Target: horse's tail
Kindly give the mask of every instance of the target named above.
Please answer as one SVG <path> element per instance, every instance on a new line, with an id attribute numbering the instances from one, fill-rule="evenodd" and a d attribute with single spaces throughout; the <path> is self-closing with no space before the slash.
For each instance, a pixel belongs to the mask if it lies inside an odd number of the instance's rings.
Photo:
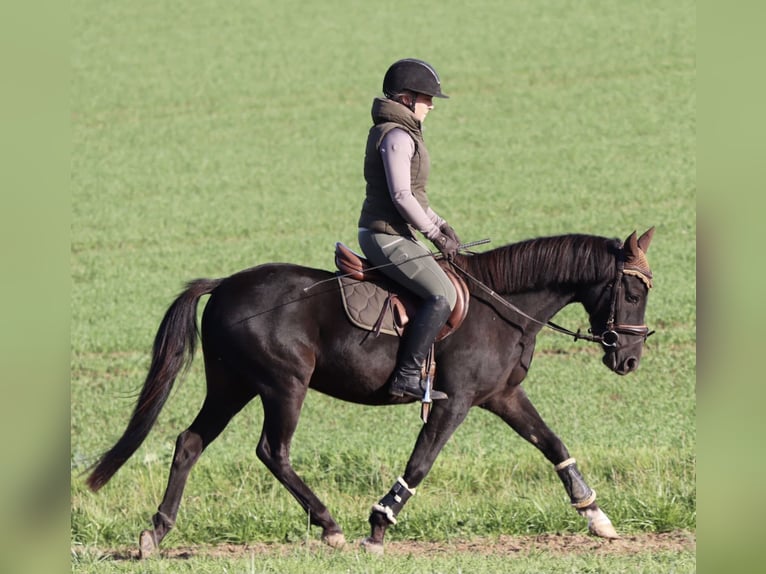
<path id="1" fill-rule="evenodd" d="M 86 481 L 91 490 L 96 491 L 106 484 L 128 459 L 132 456 L 148 435 L 168 397 L 175 381 L 181 371 L 186 372 L 192 363 L 197 343 L 198 331 L 196 317 L 197 305 L 202 296 L 210 293 L 221 283 L 223 279 L 198 279 L 187 284 L 186 288 L 176 299 L 168 309 L 162 321 L 155 337 L 151 364 L 145 382 L 130 420 L 122 436 L 112 448 L 101 456 L 94 466 Z"/>

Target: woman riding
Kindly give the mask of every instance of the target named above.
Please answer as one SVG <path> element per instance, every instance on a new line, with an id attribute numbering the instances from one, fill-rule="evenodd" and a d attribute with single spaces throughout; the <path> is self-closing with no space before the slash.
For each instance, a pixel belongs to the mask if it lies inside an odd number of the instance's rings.
<path id="1" fill-rule="evenodd" d="M 449 98 L 441 90 L 440 79 L 434 68 L 422 60 L 407 58 L 393 63 L 386 72 L 383 82 L 383 98 L 375 98 L 372 107 L 373 124 L 368 135 L 364 164 L 366 195 L 359 220 L 358 242 L 366 257 L 387 276 L 419 296 L 422 300 L 401 341 L 396 367 L 389 379 L 389 392 L 397 397 L 406 395 L 423 398 L 424 390 L 421 386 L 421 369 L 430 348 L 457 302 L 454 287 L 429 250 L 415 235 L 416 231 L 428 238 L 448 261 L 458 252 L 460 241 L 453 228 L 430 207 L 426 190 L 430 167 L 429 155 L 423 137 L 422 123 L 433 106 L 433 98 Z M 447 399 L 446 393 L 432 390 L 431 399 Z"/>

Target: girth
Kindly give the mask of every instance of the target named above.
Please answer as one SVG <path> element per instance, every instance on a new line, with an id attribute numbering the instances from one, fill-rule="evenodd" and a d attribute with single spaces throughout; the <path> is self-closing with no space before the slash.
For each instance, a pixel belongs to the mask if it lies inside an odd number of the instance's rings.
<path id="1" fill-rule="evenodd" d="M 342 243 L 336 243 L 335 262 L 340 273 L 338 279 L 341 290 L 344 309 L 350 321 L 357 326 L 373 332 L 377 335 L 381 332 L 400 336 L 409 320 L 409 316 L 414 316 L 419 303 L 419 298 L 408 290 L 391 280 L 372 266 L 366 258 L 354 252 Z M 460 326 L 467 315 L 470 296 L 466 283 L 451 267 L 447 261 L 439 260 L 438 262 L 454 286 L 457 294 L 455 307 L 442 330 L 436 338 L 436 342 L 446 338 Z"/>

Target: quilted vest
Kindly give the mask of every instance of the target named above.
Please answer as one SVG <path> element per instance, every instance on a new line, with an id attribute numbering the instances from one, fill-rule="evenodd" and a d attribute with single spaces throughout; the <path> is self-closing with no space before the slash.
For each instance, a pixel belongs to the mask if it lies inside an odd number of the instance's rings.
<path id="1" fill-rule="evenodd" d="M 359 220 L 359 227 L 365 227 L 375 231 L 414 237 L 414 230 L 398 212 L 390 196 L 384 167 L 380 152 L 380 144 L 387 133 L 396 128 L 404 129 L 415 141 L 415 152 L 411 161 L 411 188 L 418 203 L 425 209 L 429 206 L 426 189 L 426 185 L 430 169 L 430 158 L 423 139 L 421 124 L 405 106 L 387 99 L 377 98 L 373 101 L 372 112 L 373 125 L 370 129 L 368 136 L 364 162 L 364 175 L 366 183 L 366 194 Z"/>

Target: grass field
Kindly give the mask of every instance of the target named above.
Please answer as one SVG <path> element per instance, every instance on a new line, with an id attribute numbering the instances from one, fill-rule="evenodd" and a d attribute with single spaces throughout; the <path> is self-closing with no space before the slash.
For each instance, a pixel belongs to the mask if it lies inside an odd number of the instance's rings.
<path id="1" fill-rule="evenodd" d="M 696 362 L 696 112 L 695 3 L 687 1 L 520 1 L 498 0 L 367 3 L 342 0 L 312 3 L 295 1 L 103 2 L 73 1 L 72 77 L 71 538 L 72 572 L 695 572 L 695 543 L 669 551 L 638 543 L 651 534 L 696 532 L 695 366 Z M 189 278 L 224 276 L 262 262 L 286 261 L 330 269 L 336 240 L 356 247 L 356 223 L 363 194 L 361 169 L 370 105 L 389 63 L 406 55 L 424 58 L 437 66 L 450 99 L 437 102 L 425 125 L 433 171 L 429 186 L 432 204 L 467 241 L 490 236 L 493 247 L 535 236 L 574 232 L 623 237 L 654 225 L 657 229 L 649 254 L 655 278 L 646 320 L 658 333 L 649 340 L 639 372 L 621 379 L 602 366 L 597 349 L 550 332 L 541 334 L 534 364 L 524 385 L 533 403 L 570 449 L 616 527 L 635 548 L 563 552 L 535 546 L 505 555 L 491 550 L 503 537 L 582 536 L 587 527 L 570 507 L 557 476 L 538 452 L 490 414 L 472 411 L 386 537 L 391 550 L 383 561 L 352 550 L 336 553 L 315 544 L 319 532 L 307 528 L 304 512 L 254 456 L 261 418 L 258 400 L 249 405 L 205 454 L 192 473 L 175 528 L 163 544 L 169 553 L 146 566 L 118 558 L 129 554 L 161 501 L 176 435 L 190 423 L 205 395 L 201 359 L 173 394 L 148 440 L 98 495 L 86 490 L 81 473 L 121 434 L 146 371 L 152 339 L 166 307 Z M 293 466 L 329 507 L 351 541 L 366 536 L 368 510 L 402 472 L 419 428 L 417 407 L 367 409 L 311 393 L 293 443 Z M 563 310 L 555 321 L 573 327 L 586 326 L 582 308 Z M 204 550 L 223 543 L 252 549 L 231 556 Z"/>

